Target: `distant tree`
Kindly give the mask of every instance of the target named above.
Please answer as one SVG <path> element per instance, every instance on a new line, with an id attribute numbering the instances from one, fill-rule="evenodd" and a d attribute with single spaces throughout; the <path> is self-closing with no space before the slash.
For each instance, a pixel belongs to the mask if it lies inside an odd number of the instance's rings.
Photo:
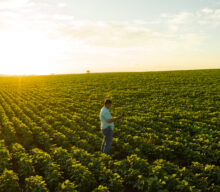
<path id="1" fill-rule="evenodd" d="M 90 73 L 92 71 L 88 70 L 87 69 L 86 73 Z"/>

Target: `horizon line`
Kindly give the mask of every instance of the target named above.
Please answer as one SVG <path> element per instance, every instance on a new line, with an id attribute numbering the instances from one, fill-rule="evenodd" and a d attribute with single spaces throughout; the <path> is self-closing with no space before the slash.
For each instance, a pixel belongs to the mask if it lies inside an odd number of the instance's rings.
<path id="1" fill-rule="evenodd" d="M 108 71 L 98 72 L 94 72 L 90 71 L 88 74 L 88 72 L 76 73 L 58 73 L 42 74 L 23 74 L 19 75 L 13 74 L 15 75 L 7 74 L 0 74 L 0 77 L 20 77 L 25 76 L 23 77 L 34 76 L 47 76 L 64 75 L 72 75 L 89 74 L 100 74 L 104 73 L 102 74 L 109 73 L 140 73 L 157 72 L 167 72 L 184 71 L 191 71 L 208 70 L 220 70 L 220 68 L 202 68 L 200 69 L 182 69 L 166 70 L 159 70 L 151 71 L 153 70 L 149 71 L 120 71 L 116 72 L 114 71 L 106 72 Z"/>

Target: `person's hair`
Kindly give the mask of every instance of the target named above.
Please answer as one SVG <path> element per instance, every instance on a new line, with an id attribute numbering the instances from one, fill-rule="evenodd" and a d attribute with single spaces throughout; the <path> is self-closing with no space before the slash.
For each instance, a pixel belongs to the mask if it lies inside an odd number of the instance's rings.
<path id="1" fill-rule="evenodd" d="M 104 101 L 105 106 L 107 104 L 111 104 L 113 102 L 108 98 L 107 97 Z"/>

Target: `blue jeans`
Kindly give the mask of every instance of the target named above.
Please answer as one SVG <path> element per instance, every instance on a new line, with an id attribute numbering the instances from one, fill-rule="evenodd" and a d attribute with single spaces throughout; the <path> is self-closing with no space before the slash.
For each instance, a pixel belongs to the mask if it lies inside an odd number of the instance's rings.
<path id="1" fill-rule="evenodd" d="M 103 137 L 103 141 L 101 147 L 101 152 L 105 153 L 105 154 L 109 155 L 111 153 L 109 153 L 112 142 L 112 138 L 113 132 L 112 128 L 110 126 L 104 129 L 102 129 Z"/>

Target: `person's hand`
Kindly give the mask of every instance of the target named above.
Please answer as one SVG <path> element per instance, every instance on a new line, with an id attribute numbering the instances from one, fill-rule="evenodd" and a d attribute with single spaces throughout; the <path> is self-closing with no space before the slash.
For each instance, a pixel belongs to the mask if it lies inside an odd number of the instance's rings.
<path id="1" fill-rule="evenodd" d="M 120 114 L 117 118 L 117 119 L 121 119 L 123 117 L 123 113 L 121 116 Z"/>

